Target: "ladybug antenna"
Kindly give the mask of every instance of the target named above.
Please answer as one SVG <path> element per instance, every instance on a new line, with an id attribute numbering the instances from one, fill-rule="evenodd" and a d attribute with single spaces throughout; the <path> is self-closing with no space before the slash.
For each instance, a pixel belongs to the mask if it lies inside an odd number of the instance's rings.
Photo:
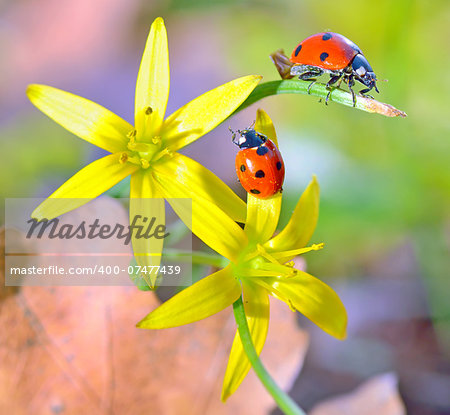
<path id="1" fill-rule="evenodd" d="M 250 129 L 251 129 L 255 126 L 256 120 L 253 120 L 252 124 L 247 128 Z"/>
<path id="2" fill-rule="evenodd" d="M 235 140 L 236 136 L 236 132 L 234 130 L 233 131 L 231 127 L 229 127 L 229 130 L 232 134 L 232 142 L 236 144 L 237 144 Z"/>

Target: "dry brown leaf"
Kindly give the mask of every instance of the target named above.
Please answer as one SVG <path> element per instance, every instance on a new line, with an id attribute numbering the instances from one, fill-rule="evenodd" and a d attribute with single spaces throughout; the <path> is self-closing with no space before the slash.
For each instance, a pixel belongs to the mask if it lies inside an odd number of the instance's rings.
<path id="1" fill-rule="evenodd" d="M 314 407 L 308 414 L 312 415 L 402 415 L 406 414 L 405 407 L 398 392 L 398 381 L 395 373 L 386 373 L 373 377 L 365 382 L 354 391 L 348 394 L 338 396 L 327 400 Z"/>
<path id="2" fill-rule="evenodd" d="M 157 331 L 137 329 L 134 324 L 160 303 L 153 292 L 140 292 L 135 287 L 24 287 L 16 295 L 7 297 L 0 304 L 0 325 L 2 332 L 0 343 L 0 413 L 23 414 L 97 414 L 187 414 L 268 413 L 275 404 L 251 372 L 240 388 L 224 405 L 220 400 L 221 385 L 235 329 L 231 308 L 203 321 L 182 327 Z M 295 316 L 283 303 L 275 300 L 272 304 L 272 316 L 268 339 L 262 359 L 281 386 L 289 387 L 299 372 L 308 343 L 308 336 L 297 327 Z M 104 198 L 102 207 L 111 202 Z"/>

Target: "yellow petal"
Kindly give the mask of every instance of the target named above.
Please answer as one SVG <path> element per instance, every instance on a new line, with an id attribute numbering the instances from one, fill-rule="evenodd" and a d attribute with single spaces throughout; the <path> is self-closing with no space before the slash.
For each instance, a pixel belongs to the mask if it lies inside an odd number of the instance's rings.
<path id="1" fill-rule="evenodd" d="M 248 325 L 256 351 L 259 355 L 263 348 L 267 335 L 269 323 L 270 311 L 269 297 L 266 290 L 252 283 L 243 281 L 244 306 Z M 251 365 L 245 353 L 240 339 L 239 332 L 236 332 L 232 347 L 224 380 L 221 400 L 225 401 L 230 395 L 234 393 L 241 383 L 250 369 Z"/>
<path id="2" fill-rule="evenodd" d="M 164 159 L 164 162 L 155 164 L 154 170 L 160 174 L 170 176 L 176 180 L 176 187 L 180 189 L 182 197 L 187 197 L 186 195 L 204 198 L 213 202 L 229 216 L 235 221 L 243 223 L 246 217 L 246 203 L 241 199 L 219 178 L 213 173 L 201 164 L 190 158 L 179 153 L 174 153 L 173 157 Z"/>
<path id="3" fill-rule="evenodd" d="M 249 241 L 256 241 L 261 244 L 264 244 L 268 239 L 272 237 L 276 229 L 278 222 L 281 209 L 281 203 L 282 199 L 281 192 L 267 199 L 256 198 L 248 192 L 247 199 L 247 218 L 245 226 L 245 231 L 248 237 Z"/>
<path id="4" fill-rule="evenodd" d="M 164 117 L 169 94 L 170 83 L 169 62 L 167 34 L 163 19 L 159 17 L 152 24 L 141 62 L 136 85 L 135 108 L 135 123 L 138 141 L 153 134 L 158 134 Z"/>
<path id="5" fill-rule="evenodd" d="M 230 267 L 227 267 L 202 279 L 174 296 L 153 311 L 137 324 L 137 327 L 149 329 L 159 329 L 179 326 L 197 321 L 205 318 L 217 313 L 235 302 L 241 294 L 241 287 L 237 280 L 233 277 Z"/>
<path id="6" fill-rule="evenodd" d="M 32 217 L 40 220 L 44 218 L 51 219 L 76 208 L 86 203 L 90 200 L 98 196 L 138 169 L 139 167 L 131 163 L 119 164 L 122 153 L 115 153 L 97 160 L 86 166 L 69 179 L 33 211 Z"/>
<path id="7" fill-rule="evenodd" d="M 294 211 L 288 223 L 283 230 L 272 239 L 267 242 L 264 246 L 270 250 L 275 251 L 285 251 L 292 250 L 304 247 L 310 239 L 315 229 L 317 223 L 319 210 L 319 196 L 320 190 L 315 175 L 312 180 L 300 198 Z M 284 262 L 293 258 L 288 257 L 284 259 L 280 259 L 280 262 Z"/>
<path id="8" fill-rule="evenodd" d="M 150 170 L 139 169 L 131 176 L 130 187 L 130 198 L 162 198 L 163 196 L 159 190 L 154 179 L 151 174 Z"/>
<path id="9" fill-rule="evenodd" d="M 232 261 L 236 261 L 241 251 L 247 244 L 247 238 L 241 227 L 221 209 L 210 197 L 214 197 L 214 193 L 210 195 L 205 194 L 204 185 L 205 180 L 212 180 L 212 173 L 204 171 L 197 166 L 197 170 L 185 170 L 194 161 L 184 156 L 175 155 L 170 161 L 153 165 L 153 174 L 162 192 L 177 214 L 196 236 L 217 252 Z M 192 209 L 188 209 L 186 202 L 183 198 L 192 200 Z M 220 180 L 216 178 L 218 185 Z M 198 187 L 199 193 L 195 192 Z M 221 196 L 217 195 L 219 201 Z M 191 160 L 186 164 L 186 160 Z"/>
<path id="10" fill-rule="evenodd" d="M 279 148 L 275 129 L 272 121 L 266 112 L 262 109 L 258 109 L 255 124 L 255 130 L 263 134 L 275 143 L 278 148 Z"/>
<path id="11" fill-rule="evenodd" d="M 166 198 L 176 213 L 190 230 L 206 244 L 218 253 L 231 261 L 236 262 L 242 249 L 246 247 L 248 242 L 244 232 L 238 225 L 213 203 L 205 199 L 199 198 L 192 198 L 192 209 L 188 209 L 186 201 L 189 197 L 185 196 L 186 199 L 182 199 L 180 193 L 171 193 L 173 190 L 167 178 L 163 178 L 160 184 Z"/>
<path id="12" fill-rule="evenodd" d="M 302 271 L 298 271 L 297 275 L 293 277 L 281 279 L 275 278 L 264 278 L 264 283 L 272 286 L 275 296 L 287 302 L 290 307 L 295 309 L 307 317 L 327 333 L 339 339 L 346 338 L 347 314 L 344 306 L 340 299 L 333 289 L 318 279 Z"/>
<path id="13" fill-rule="evenodd" d="M 130 208 L 129 212 L 130 224 L 142 225 L 146 228 L 151 221 L 155 218 L 153 229 L 161 225 L 165 225 L 165 202 L 156 186 L 149 170 L 144 170 L 140 169 L 131 176 L 130 187 Z M 157 276 L 156 268 L 148 268 L 159 266 L 161 261 L 161 256 L 164 242 L 163 238 L 159 239 L 154 237 L 146 238 L 136 238 L 136 232 L 132 232 L 132 243 L 133 251 L 137 264 L 149 272 L 140 273 L 150 287 L 154 289 Z M 143 218 L 148 218 L 144 223 Z"/>
<path id="14" fill-rule="evenodd" d="M 191 143 L 211 130 L 228 117 L 249 95 L 259 82 L 262 77 L 253 75 L 240 78 L 229 82 L 205 93 L 182 107 L 165 120 L 161 132 L 161 136 L 170 150 L 175 151 Z"/>
<path id="15" fill-rule="evenodd" d="M 91 143 L 112 153 L 126 150 L 128 140 L 126 136 L 133 128 L 130 124 L 107 109 L 91 101 L 70 93 L 49 86 L 33 84 L 28 86 L 27 91 L 27 95 L 32 103 L 49 117 L 69 131 L 81 138 Z"/>

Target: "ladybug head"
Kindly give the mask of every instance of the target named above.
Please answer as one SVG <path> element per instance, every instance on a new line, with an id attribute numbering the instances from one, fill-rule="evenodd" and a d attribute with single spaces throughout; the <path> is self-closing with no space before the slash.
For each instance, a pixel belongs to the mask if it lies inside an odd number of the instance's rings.
<path id="1" fill-rule="evenodd" d="M 375 88 L 376 92 L 379 92 L 376 85 L 377 78 L 373 70 L 365 57 L 360 53 L 355 56 L 352 62 L 353 73 L 358 80 L 365 85 L 370 89 Z"/>
<path id="2" fill-rule="evenodd" d="M 232 141 L 241 148 L 246 148 L 259 147 L 267 141 L 267 137 L 251 128 L 242 130 L 238 130 L 235 132 L 230 129 L 233 134 Z M 237 133 L 239 137 L 236 142 Z"/>

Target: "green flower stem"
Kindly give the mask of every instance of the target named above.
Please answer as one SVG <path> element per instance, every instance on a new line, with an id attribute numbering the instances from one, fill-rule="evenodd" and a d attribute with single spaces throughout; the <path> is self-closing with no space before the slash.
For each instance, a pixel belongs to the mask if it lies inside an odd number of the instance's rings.
<path id="1" fill-rule="evenodd" d="M 186 251 L 175 249 L 168 248 L 163 250 L 163 258 L 170 260 L 176 260 L 180 262 L 191 262 L 195 264 L 208 265 L 219 268 L 223 268 L 228 264 L 228 260 L 223 257 L 219 255 L 206 253 L 198 251 Z"/>
<path id="2" fill-rule="evenodd" d="M 263 365 L 258 356 L 254 347 L 246 318 L 244 307 L 241 296 L 233 305 L 234 316 L 237 324 L 240 337 L 244 350 L 256 374 L 267 390 L 272 396 L 282 411 L 287 415 L 307 415 L 286 393 L 282 391 L 272 378 Z"/>
<path id="3" fill-rule="evenodd" d="M 325 85 L 317 82 L 313 85 L 308 94 L 308 88 L 312 81 L 303 81 L 295 79 L 293 80 L 282 80 L 266 82 L 258 85 L 235 112 L 236 113 L 246 108 L 256 102 L 268 96 L 283 94 L 295 94 L 312 95 L 321 98 L 325 100 L 329 92 Z M 381 114 L 390 117 L 406 117 L 406 113 L 395 108 L 391 105 L 379 102 L 373 99 L 367 98 L 357 95 L 355 108 L 368 112 Z M 329 100 L 330 101 L 353 107 L 352 95 L 348 92 L 338 88 L 332 90 Z"/>

